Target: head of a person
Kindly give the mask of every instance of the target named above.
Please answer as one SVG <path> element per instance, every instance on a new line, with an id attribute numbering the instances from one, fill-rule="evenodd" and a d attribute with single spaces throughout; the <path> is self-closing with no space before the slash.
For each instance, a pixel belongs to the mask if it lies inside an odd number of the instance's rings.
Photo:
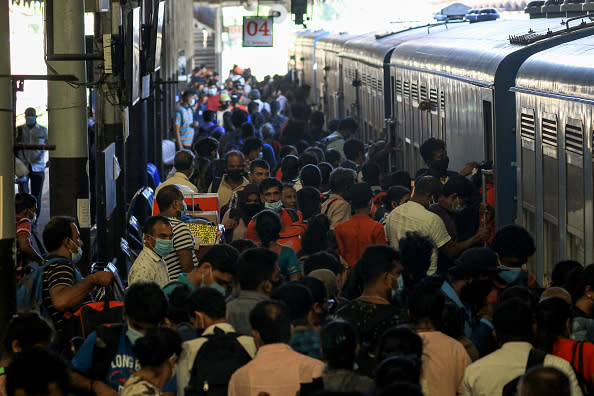
<path id="1" fill-rule="evenodd" d="M 411 292 L 409 296 L 409 310 L 412 322 L 417 326 L 431 325 L 436 329 L 440 328 L 442 315 L 445 303 L 445 296 L 441 291 L 442 281 L 435 277 L 429 277 L 422 280 Z"/>
<path id="2" fill-rule="evenodd" d="M 430 176 L 425 176 L 420 178 L 415 182 L 415 186 L 413 194 L 412 199 L 416 202 L 427 208 L 433 203 L 436 202 L 442 190 L 442 186 L 441 182 L 437 178 Z"/>
<path id="3" fill-rule="evenodd" d="M 203 330 L 215 324 L 225 322 L 226 318 L 226 304 L 224 295 L 211 288 L 206 288 L 199 288 L 191 292 L 187 300 L 186 307 L 190 320 L 194 328 Z"/>
<path id="4" fill-rule="evenodd" d="M 65 396 L 69 394 L 71 382 L 70 372 L 68 364 L 64 359 L 57 354 L 47 349 L 38 347 L 36 347 L 25 350 L 16 357 L 8 367 L 6 371 L 6 392 L 7 396 Z"/>
<path id="5" fill-rule="evenodd" d="M 36 218 L 37 206 L 37 202 L 36 198 L 32 195 L 28 193 L 17 193 L 14 198 L 15 202 L 15 214 L 22 217 L 26 217 L 32 220 Z"/>
<path id="6" fill-rule="evenodd" d="M 298 191 L 296 195 L 297 201 L 298 206 L 302 213 L 304 221 L 307 221 L 313 216 L 320 213 L 321 209 L 321 201 L 320 192 L 317 188 L 313 187 L 304 187 Z"/>
<path id="7" fill-rule="evenodd" d="M 326 251 L 321 251 L 312 254 L 305 259 L 303 267 L 305 275 L 315 276 L 312 273 L 319 270 L 329 270 L 336 276 L 337 288 L 336 292 L 339 292 L 344 284 L 346 277 L 344 266 L 339 261 L 336 255 Z M 328 290 L 331 298 L 336 296 L 331 293 L 329 288 Z"/>
<path id="8" fill-rule="evenodd" d="M 329 310 L 329 294 L 325 284 L 323 281 L 315 277 L 310 276 L 306 276 L 301 278 L 298 282 L 308 288 L 313 298 L 313 303 L 310 312 L 310 324 L 317 326 L 324 320 Z"/>
<path id="9" fill-rule="evenodd" d="M 145 335 L 148 330 L 157 326 L 164 322 L 168 311 L 168 303 L 167 298 L 162 289 L 156 283 L 140 281 L 134 283 L 127 288 L 124 300 L 125 319 L 128 327 L 126 335 L 133 345 L 140 337 Z"/>
<path id="10" fill-rule="evenodd" d="M 254 137 L 256 133 L 256 130 L 253 124 L 249 122 L 245 122 L 241 125 L 240 130 L 242 140 L 243 139 L 247 139 L 251 137 Z"/>
<path id="11" fill-rule="evenodd" d="M 296 157 L 298 156 L 298 152 L 297 148 L 293 145 L 283 145 L 280 151 L 280 156 L 281 162 L 286 156 L 291 155 Z"/>
<path id="12" fill-rule="evenodd" d="M 269 122 L 265 122 L 260 128 L 260 132 L 264 141 L 268 141 L 272 140 L 275 133 L 275 130 L 273 125 Z"/>
<path id="13" fill-rule="evenodd" d="M 316 158 L 317 159 L 316 163 L 319 163 L 325 161 L 324 151 L 319 147 L 315 146 L 311 146 L 307 148 L 306 152 L 313 154 Z"/>
<path id="14" fill-rule="evenodd" d="M 266 208 L 276 211 L 280 211 L 282 204 L 281 198 L 282 192 L 282 183 L 278 179 L 272 178 L 267 178 L 260 182 L 260 197 Z"/>
<path id="15" fill-rule="evenodd" d="M 371 201 L 373 194 L 371 188 L 369 184 L 365 182 L 361 183 L 357 183 L 352 186 L 350 190 L 349 196 L 349 200 L 351 205 L 351 209 L 358 213 L 361 211 L 365 212 L 365 214 L 369 214 L 371 207 Z"/>
<path id="16" fill-rule="evenodd" d="M 215 80 L 211 79 L 208 83 L 208 96 L 215 96 L 217 93 L 218 92 L 216 82 Z"/>
<path id="17" fill-rule="evenodd" d="M 201 274 L 201 286 L 206 286 L 214 289 L 223 295 L 228 294 L 232 286 L 234 278 L 237 273 L 237 261 L 240 253 L 233 247 L 227 244 L 218 244 L 210 248 L 203 256 L 197 269 Z"/>
<path id="18" fill-rule="evenodd" d="M 333 132 L 338 130 L 338 126 L 340 122 L 340 120 L 335 118 L 336 119 L 328 120 L 328 123 L 327 128 L 329 132 Z"/>
<path id="19" fill-rule="evenodd" d="M 518 396 L 570 396 L 572 393 L 571 384 L 568 376 L 557 368 L 549 366 L 546 367 L 538 366 L 527 371 L 521 378 L 518 384 Z"/>
<path id="20" fill-rule="evenodd" d="M 350 117 L 345 117 L 347 118 L 342 119 L 338 125 L 337 131 L 346 139 L 352 136 L 356 133 L 358 129 L 358 125 L 354 118 Z"/>
<path id="21" fill-rule="evenodd" d="M 176 330 L 163 326 L 157 326 L 147 331 L 146 335 L 139 339 L 133 346 L 132 351 L 139 362 L 143 370 L 148 370 L 155 377 L 163 381 L 168 382 L 175 374 L 177 361 L 182 351 L 182 338 Z"/>
<path id="22" fill-rule="evenodd" d="M 432 137 L 426 140 L 420 147 L 420 153 L 423 159 L 430 169 L 435 169 L 435 170 L 443 172 L 447 170 L 449 165 L 449 159 L 447 156 L 446 145 L 444 141 Z"/>
<path id="23" fill-rule="evenodd" d="M 295 187 L 292 183 L 283 183 L 281 195 L 281 199 L 283 207 L 291 209 L 297 210 L 298 206 L 297 197 L 297 193 Z"/>
<path id="24" fill-rule="evenodd" d="M 42 237 L 44 245 L 48 252 L 52 254 L 56 254 L 76 262 L 82 257 L 82 249 L 83 243 L 81 239 L 79 230 L 75 222 L 75 218 L 64 216 L 56 216 L 51 218 L 49 222 L 45 226 Z"/>
<path id="25" fill-rule="evenodd" d="M 248 113 L 252 116 L 252 120 L 253 118 L 255 113 L 257 113 L 259 109 L 259 103 L 251 101 L 248 105 Z M 250 93 L 251 95 L 251 92 Z"/>
<path id="26" fill-rule="evenodd" d="M 244 123 L 248 121 L 248 113 L 245 111 L 238 108 L 237 108 L 235 109 L 234 109 L 231 115 L 231 122 L 234 129 L 238 131 Z"/>
<path id="27" fill-rule="evenodd" d="M 366 248 L 357 265 L 365 289 L 371 287 L 378 291 L 379 295 L 384 296 L 387 300 L 391 299 L 393 291 L 398 289 L 398 279 L 403 268 L 399 262 L 399 255 L 397 251 L 391 247 L 383 245 L 374 245 Z"/>
<path id="28" fill-rule="evenodd" d="M 299 172 L 299 160 L 297 156 L 291 155 L 287 155 L 282 159 L 281 163 L 282 181 L 285 182 L 292 182 L 298 178 Z"/>
<path id="29" fill-rule="evenodd" d="M 410 190 L 412 183 L 411 177 L 408 171 L 403 170 L 399 170 L 390 174 L 389 181 L 389 186 L 401 186 L 406 188 Z"/>
<path id="30" fill-rule="evenodd" d="M 156 201 L 160 212 L 164 215 L 177 218 L 185 215 L 187 208 L 184 200 L 184 196 L 179 186 L 175 184 L 167 185 L 159 190 L 156 197 Z"/>
<path id="31" fill-rule="evenodd" d="M 397 356 L 412 356 L 420 360 L 423 355 L 423 339 L 419 336 L 415 330 L 407 326 L 399 326 L 390 328 L 383 333 L 377 341 L 375 353 L 375 360 L 377 364 L 390 357 Z"/>
<path id="32" fill-rule="evenodd" d="M 494 311 L 493 318 L 493 324 L 495 328 L 496 335 L 498 342 L 502 345 L 507 342 L 531 342 L 534 335 L 533 330 L 533 312 L 525 301 L 519 298 L 510 298 L 497 304 Z"/>
<path id="33" fill-rule="evenodd" d="M 30 107 L 25 110 L 25 114 L 26 124 L 27 126 L 32 127 L 36 124 L 36 121 L 37 117 L 35 108 Z"/>
<path id="34" fill-rule="evenodd" d="M 170 254 L 173 250 L 173 229 L 170 220 L 166 217 L 159 215 L 155 216 L 152 216 L 147 219 L 143 227 L 143 239 L 145 246 L 151 249 L 161 257 L 164 257 Z"/>
<path id="35" fill-rule="evenodd" d="M 388 212 L 400 205 L 406 203 L 409 199 L 410 201 L 411 193 L 410 189 L 402 186 L 391 186 L 388 190 L 384 200 L 384 207 Z"/>
<path id="36" fill-rule="evenodd" d="M 188 298 L 191 292 L 189 286 L 185 284 L 179 284 L 170 290 L 164 289 L 168 302 L 168 309 L 165 321 L 166 325 L 174 328 L 183 323 L 189 323 L 190 321 L 186 307 Z"/>
<path id="37" fill-rule="evenodd" d="M 234 247 L 239 253 L 240 254 L 249 249 L 257 248 L 257 244 L 253 241 L 248 239 L 236 239 L 229 244 Z"/>
<path id="38" fill-rule="evenodd" d="M 36 346 L 41 347 L 47 347 L 52 343 L 54 336 L 54 332 L 49 323 L 36 312 L 19 312 L 11 318 L 6 328 L 3 332 L 3 346 L 7 357 L 11 360 L 22 351 Z"/>
<path id="39" fill-rule="evenodd" d="M 260 184 L 262 181 L 270 176 L 270 169 L 269 164 L 265 160 L 259 159 L 254 159 L 250 164 L 250 168 L 249 179 L 251 183 Z"/>
<path id="40" fill-rule="evenodd" d="M 345 168 L 347 169 L 351 169 L 357 172 L 358 168 L 357 164 L 353 161 L 347 159 L 347 160 L 342 161 L 339 165 L 339 167 Z"/>
<path id="41" fill-rule="evenodd" d="M 249 319 L 252 330 L 252 334 L 255 343 L 258 348 L 264 345 L 279 343 L 287 344 L 290 340 L 292 334 L 291 319 L 286 306 L 283 302 L 274 300 L 266 300 L 258 303 L 250 313 Z"/>
<path id="42" fill-rule="evenodd" d="M 574 305 L 579 302 L 580 309 L 586 312 L 594 312 L 594 263 L 583 268 L 576 268 L 571 274 L 567 283 L 567 290 L 570 292 Z"/>
<path id="43" fill-rule="evenodd" d="M 301 169 L 307 165 L 317 165 L 318 161 L 317 157 L 313 152 L 309 151 L 304 151 L 299 157 L 299 161 L 298 165 L 299 169 Z"/>
<path id="44" fill-rule="evenodd" d="M 216 113 L 215 111 L 209 110 L 205 110 L 203 113 L 203 119 L 205 123 L 215 122 Z"/>
<path id="45" fill-rule="evenodd" d="M 377 186 L 380 185 L 381 177 L 381 169 L 379 165 L 375 162 L 371 161 L 367 161 L 362 165 L 361 170 L 363 181 L 373 186 Z"/>
<path id="46" fill-rule="evenodd" d="M 194 170 L 194 159 L 195 157 L 193 152 L 189 150 L 184 149 L 176 152 L 174 159 L 174 166 L 176 171 L 184 173 L 187 177 L 191 176 Z"/>
<path id="47" fill-rule="evenodd" d="M 430 237 L 415 231 L 408 231 L 403 238 L 399 240 L 400 263 L 403 268 L 403 283 L 406 288 L 410 290 L 415 286 L 427 275 L 427 271 L 431 264 L 431 257 L 435 245 L 433 241 Z"/>
<path id="48" fill-rule="evenodd" d="M 470 183 L 467 179 L 462 176 L 457 177 L 451 177 L 448 181 L 443 187 L 439 195 L 438 200 L 439 205 L 445 209 L 450 212 L 458 212 L 461 205 L 460 197 L 463 196 L 466 184 L 466 183 Z"/>
<path id="49" fill-rule="evenodd" d="M 490 246 L 494 250 L 498 257 L 500 264 L 508 268 L 519 268 L 526 263 L 536 250 L 534 240 L 528 231 L 519 225 L 511 224 L 503 227 L 496 233 Z"/>
<path id="50" fill-rule="evenodd" d="M 318 130 L 323 129 L 324 123 L 324 113 L 320 111 L 314 111 L 310 116 L 310 121 L 309 119 L 310 126 L 313 130 L 314 129 Z"/>
<path id="51" fill-rule="evenodd" d="M 314 187 L 318 190 L 322 180 L 321 171 L 317 165 L 312 164 L 308 164 L 301 168 L 299 177 L 304 187 Z"/>
<path id="52" fill-rule="evenodd" d="M 551 276 L 551 287 L 565 287 L 569 279 L 572 272 L 579 268 L 582 268 L 582 266 L 579 262 L 571 260 L 564 260 L 557 263 L 554 267 Z"/>
<path id="53" fill-rule="evenodd" d="M 241 181 L 244 176 L 245 172 L 245 158 L 243 154 L 238 151 L 233 150 L 226 153 L 225 158 L 225 173 L 228 178 L 233 181 L 237 182 Z"/>
<path id="54" fill-rule="evenodd" d="M 334 168 L 338 167 L 342 157 L 340 153 L 337 149 L 331 148 L 330 148 L 326 150 L 325 155 L 326 162 L 327 162 L 332 165 L 333 169 Z"/>
<path id="55" fill-rule="evenodd" d="M 348 195 L 351 187 L 355 184 L 356 180 L 356 172 L 353 170 L 339 167 L 333 170 L 330 176 L 330 190 L 332 193 L 340 195 L 344 198 Z"/>
<path id="56" fill-rule="evenodd" d="M 365 156 L 365 147 L 363 143 L 359 140 L 355 138 L 349 138 L 344 144 L 343 150 L 345 154 L 346 159 L 354 162 L 355 164 L 359 165 L 364 162 Z"/>
<path id="57" fill-rule="evenodd" d="M 259 138 L 255 137 L 250 137 L 245 140 L 242 150 L 245 157 L 248 161 L 253 161 L 257 159 L 261 156 L 263 146 L 262 142 Z"/>
<path id="58" fill-rule="evenodd" d="M 257 291 L 262 294 L 269 295 L 275 283 L 279 281 L 279 269 L 277 265 L 278 256 L 273 252 L 264 248 L 257 248 L 255 249 L 249 249 L 245 251 L 239 256 L 238 263 L 238 270 L 237 277 L 241 290 L 253 291 Z"/>
<path id="59" fill-rule="evenodd" d="M 181 96 L 182 104 L 186 106 L 189 106 L 191 102 L 194 95 L 192 91 L 188 90 L 186 91 L 184 91 Z"/>
<path id="60" fill-rule="evenodd" d="M 334 168 L 330 163 L 326 162 L 322 162 L 318 164 L 318 168 L 320 169 L 321 175 L 321 179 L 320 190 L 326 191 L 329 187 L 330 174 L 331 174 L 334 169 Z"/>
<path id="61" fill-rule="evenodd" d="M 216 158 L 219 145 L 218 141 L 212 137 L 206 137 L 197 141 L 194 147 L 194 151 L 198 156 L 200 158 L 204 158 L 212 160 Z"/>
<path id="62" fill-rule="evenodd" d="M 556 297 L 550 297 L 539 302 L 536 308 L 536 314 L 537 332 L 535 342 L 535 346 L 548 353 L 553 353 L 553 346 L 559 338 L 569 338 L 571 331 L 571 306 L 567 302 L 560 298 Z"/>
<path id="63" fill-rule="evenodd" d="M 302 249 L 304 253 L 311 254 L 328 249 L 328 235 L 330 228 L 330 221 L 326 215 L 319 213 L 310 218 L 308 222 L 308 227 L 302 238 Z"/>
<path id="64" fill-rule="evenodd" d="M 270 104 L 272 116 L 273 115 L 276 115 L 280 113 L 281 109 L 281 105 L 279 101 L 275 100 Z"/>
<path id="65" fill-rule="evenodd" d="M 308 317 L 313 305 L 313 299 L 312 294 L 306 286 L 297 282 L 290 282 L 282 285 L 272 291 L 270 297 L 274 300 L 282 301 L 286 305 L 291 322 L 295 326 L 309 326 Z"/>
<path id="66" fill-rule="evenodd" d="M 338 369 L 353 370 L 353 366 L 359 350 L 359 345 L 358 336 L 356 330 L 351 323 L 340 320 L 330 322 L 323 327 L 320 333 L 321 347 L 323 360 L 327 363 L 329 369 Z"/>
<path id="67" fill-rule="evenodd" d="M 316 269 L 316 270 L 309 272 L 308 276 L 318 279 L 323 282 L 326 288 L 328 295 L 328 311 L 331 311 L 334 305 L 339 294 L 338 279 L 334 272 L 328 269 Z"/>
<path id="68" fill-rule="evenodd" d="M 255 231 L 262 244 L 262 246 L 268 248 L 271 243 L 275 242 L 279 239 L 280 235 L 279 235 L 282 228 L 280 217 L 277 213 L 271 210 L 265 209 L 259 213 L 254 217 L 255 223 Z"/>
<path id="69" fill-rule="evenodd" d="M 398 384 L 413 384 L 419 387 L 422 365 L 420 360 L 410 356 L 392 356 L 380 362 L 376 369 L 375 377 L 376 389 L 379 390 L 387 390 L 391 385 Z M 401 392 L 391 393 L 401 395 Z"/>

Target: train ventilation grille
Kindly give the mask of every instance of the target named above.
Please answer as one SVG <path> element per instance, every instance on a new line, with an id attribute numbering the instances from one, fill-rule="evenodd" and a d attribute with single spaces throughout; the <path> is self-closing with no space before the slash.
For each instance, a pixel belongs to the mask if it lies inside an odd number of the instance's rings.
<path id="1" fill-rule="evenodd" d="M 521 136 L 524 137 L 534 140 L 535 138 L 535 124 L 534 115 L 530 114 L 526 114 L 522 113 L 521 118 Z"/>
<path id="2" fill-rule="evenodd" d="M 419 83 L 413 82 L 411 87 L 412 97 L 413 100 L 418 102 L 419 99 L 418 84 Z"/>
<path id="3" fill-rule="evenodd" d="M 543 143 L 554 146 L 557 146 L 558 141 L 557 132 L 557 124 L 556 120 L 549 120 L 542 118 L 542 139 Z"/>
<path id="4" fill-rule="evenodd" d="M 404 95 L 405 97 L 409 97 L 410 93 L 410 83 L 407 81 L 405 81 L 404 84 Z"/>
<path id="5" fill-rule="evenodd" d="M 445 101 L 445 94 L 442 90 L 440 98 L 440 104 L 441 110 L 445 115 L 445 110 L 446 106 Z"/>
<path id="6" fill-rule="evenodd" d="M 427 87 L 421 85 L 420 89 L 420 93 L 421 101 L 428 101 L 427 91 Z"/>
<path id="7" fill-rule="evenodd" d="M 438 94 L 436 89 L 430 89 L 430 110 L 433 112 L 437 112 L 438 108 Z"/>
<path id="8" fill-rule="evenodd" d="M 396 80 L 395 89 L 396 95 L 402 95 L 402 81 L 400 80 Z"/>
<path id="9" fill-rule="evenodd" d="M 567 124 L 565 130 L 565 137 L 566 149 L 577 153 L 582 154 L 583 152 L 583 131 L 581 126 L 577 126 L 569 124 Z"/>

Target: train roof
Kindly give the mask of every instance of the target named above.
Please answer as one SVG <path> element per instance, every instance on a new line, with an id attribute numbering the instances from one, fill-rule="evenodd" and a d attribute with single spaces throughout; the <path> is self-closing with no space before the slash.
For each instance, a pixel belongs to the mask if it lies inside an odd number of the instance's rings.
<path id="1" fill-rule="evenodd" d="M 571 97 L 575 100 L 585 99 L 590 102 L 594 100 L 594 87 L 592 83 L 594 79 L 594 36 L 588 37 L 569 42 L 533 55 L 524 62 L 518 73 L 514 90 L 519 91 L 527 91 L 548 96 L 548 94 Z"/>
<path id="2" fill-rule="evenodd" d="M 520 62 L 532 52 L 538 50 L 538 46 L 546 47 L 559 44 L 566 40 L 572 40 L 565 34 L 552 35 L 546 32 L 563 30 L 561 17 L 552 19 L 508 20 L 489 21 L 466 25 L 457 29 L 451 29 L 434 36 L 405 42 L 393 51 L 391 62 L 399 66 L 447 75 L 487 85 L 495 84 L 495 75 L 506 58 L 511 61 L 515 59 Z M 576 39 L 594 33 L 594 27 L 588 26 L 570 34 Z M 511 58 L 515 53 L 522 55 L 517 58 Z"/>
<path id="3" fill-rule="evenodd" d="M 395 47 L 408 40 L 412 40 L 423 37 L 433 37 L 437 34 L 443 31 L 455 29 L 462 25 L 466 25 L 466 22 L 426 24 L 421 25 L 411 26 L 404 25 L 401 29 L 392 32 L 378 31 L 362 35 L 345 43 L 341 56 L 354 59 L 379 66 L 383 66 L 384 62 L 388 60 L 386 58 Z"/>
<path id="4" fill-rule="evenodd" d="M 311 46 L 321 37 L 328 35 L 330 32 L 322 30 L 318 30 L 316 31 L 304 31 L 296 33 L 296 43 L 302 45 L 307 43 Z"/>
<path id="5" fill-rule="evenodd" d="M 339 53 L 343 47 L 346 42 L 355 38 L 361 36 L 361 34 L 352 34 L 345 32 L 340 33 L 332 33 L 320 38 L 317 44 L 317 47 L 324 50 Z"/>

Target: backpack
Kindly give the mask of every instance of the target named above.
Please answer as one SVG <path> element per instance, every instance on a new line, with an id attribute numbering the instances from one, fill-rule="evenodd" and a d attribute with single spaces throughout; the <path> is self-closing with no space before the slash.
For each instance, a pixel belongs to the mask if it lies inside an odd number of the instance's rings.
<path id="1" fill-rule="evenodd" d="M 526 367 L 525 372 L 529 371 L 532 368 L 543 364 L 545 359 L 546 353 L 543 351 L 533 348 L 532 347 L 529 354 Z M 502 396 L 517 396 L 518 394 L 517 390 L 519 381 L 523 375 L 518 376 L 504 386 L 502 392 Z"/>
<path id="2" fill-rule="evenodd" d="M 121 336 L 124 326 L 121 322 L 114 324 L 108 324 L 100 325 L 96 330 L 97 337 L 93 352 L 93 356 L 91 369 L 89 377 L 92 379 L 97 380 L 104 381 L 109 370 L 110 365 L 116 354 L 119 346 Z"/>
<path id="3" fill-rule="evenodd" d="M 190 372 L 190 380 L 188 385 L 184 391 L 186 396 L 226 396 L 230 380 L 233 373 L 239 368 L 251 361 L 251 357 L 237 339 L 240 335 L 237 333 L 226 333 L 219 328 L 215 327 L 214 334 L 203 336 L 207 340 L 200 348 L 197 354 Z"/>
<path id="4" fill-rule="evenodd" d="M 303 235 L 307 229 L 307 225 L 301 222 L 297 221 L 292 224 L 285 227 L 279 234 L 279 238 L 277 241 L 279 244 L 290 248 L 297 253 L 301 250 L 301 239 Z"/>
<path id="5" fill-rule="evenodd" d="M 17 291 L 16 295 L 17 301 L 17 311 L 36 311 L 43 317 L 47 317 L 49 313 L 47 309 L 43 304 L 43 296 L 42 294 L 44 274 L 47 267 L 51 264 L 61 260 L 67 260 L 61 257 L 55 257 L 46 261 L 42 264 L 35 262 L 29 263 L 26 267 L 27 274 L 20 279 L 17 284 Z"/>
<path id="6" fill-rule="evenodd" d="M 371 209 L 370 214 L 373 219 L 376 219 L 376 215 L 378 211 L 382 206 L 384 199 L 387 195 L 387 192 L 383 191 L 375 195 L 372 199 L 372 205 Z"/>

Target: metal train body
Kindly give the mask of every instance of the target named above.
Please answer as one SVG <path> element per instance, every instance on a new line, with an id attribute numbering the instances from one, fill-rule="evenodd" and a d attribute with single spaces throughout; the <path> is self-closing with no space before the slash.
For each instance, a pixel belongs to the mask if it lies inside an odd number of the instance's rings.
<path id="1" fill-rule="evenodd" d="M 326 60 L 321 74 L 318 60 L 317 76 L 309 80 L 303 70 L 304 83 L 311 85 L 315 80 L 320 98 L 312 103 L 331 117 L 353 116 L 360 124 L 360 138 L 365 141 L 386 138 L 396 143 L 402 143 L 403 150 L 395 159 L 395 167 L 406 169 L 413 175 L 424 165 L 418 149 L 428 137 L 438 137 L 446 142 L 450 159 L 450 169 L 459 170 L 469 161 L 493 160 L 495 167 L 496 222 L 498 227 L 515 222 L 526 227 L 537 240 L 537 253 L 531 265 L 540 283 L 547 280 L 553 264 L 560 259 L 573 258 L 583 263 L 591 262 L 594 233 L 592 222 L 592 168 L 591 139 L 583 139 L 581 158 L 572 145 L 569 150 L 558 144 L 558 161 L 550 162 L 544 154 L 552 152 L 550 148 L 539 149 L 543 145 L 539 127 L 540 113 L 557 114 L 558 127 L 569 121 L 571 133 L 577 133 L 576 120 L 581 120 L 582 136 L 591 136 L 583 131 L 592 130 L 590 119 L 591 110 L 583 100 L 555 99 L 556 106 L 570 106 L 572 111 L 553 108 L 551 97 L 533 92 L 543 88 L 547 92 L 557 89 L 554 73 L 560 73 L 559 79 L 572 80 L 575 69 L 555 68 L 555 57 L 546 72 L 547 82 L 535 87 L 527 83 L 532 77 L 523 77 L 518 81 L 531 88 L 520 86 L 514 88 L 518 72 L 524 63 L 531 64 L 538 56 L 579 42 L 594 34 L 594 24 L 587 23 L 559 34 L 546 34 L 564 29 L 561 18 L 545 19 L 488 21 L 474 24 L 461 23 L 438 26 L 413 28 L 382 36 L 372 33 L 334 44 L 334 59 Z M 531 137 L 518 132 L 523 124 L 522 105 L 529 102 L 534 124 Z M 340 100 L 333 102 L 323 94 L 330 94 L 328 76 L 337 76 L 340 81 L 332 83 Z M 315 42 L 318 48 L 325 47 L 325 39 L 335 39 L 333 35 L 323 35 Z M 319 103 L 338 103 L 334 111 Z M 581 180 L 574 196 L 572 188 L 576 180 Z M 583 173 L 574 169 L 574 163 L 582 164 Z M 523 147 L 531 145 L 532 149 L 528 154 Z M 555 199 L 549 197 L 552 190 L 556 191 Z M 511 41 L 511 36 L 527 39 Z M 296 48 L 297 52 L 305 55 L 307 51 Z M 587 94 L 594 99 L 594 89 Z M 542 33 L 541 39 L 530 39 Z M 588 64 L 580 56 L 581 65 Z M 584 91 L 588 85 L 581 81 Z"/>

